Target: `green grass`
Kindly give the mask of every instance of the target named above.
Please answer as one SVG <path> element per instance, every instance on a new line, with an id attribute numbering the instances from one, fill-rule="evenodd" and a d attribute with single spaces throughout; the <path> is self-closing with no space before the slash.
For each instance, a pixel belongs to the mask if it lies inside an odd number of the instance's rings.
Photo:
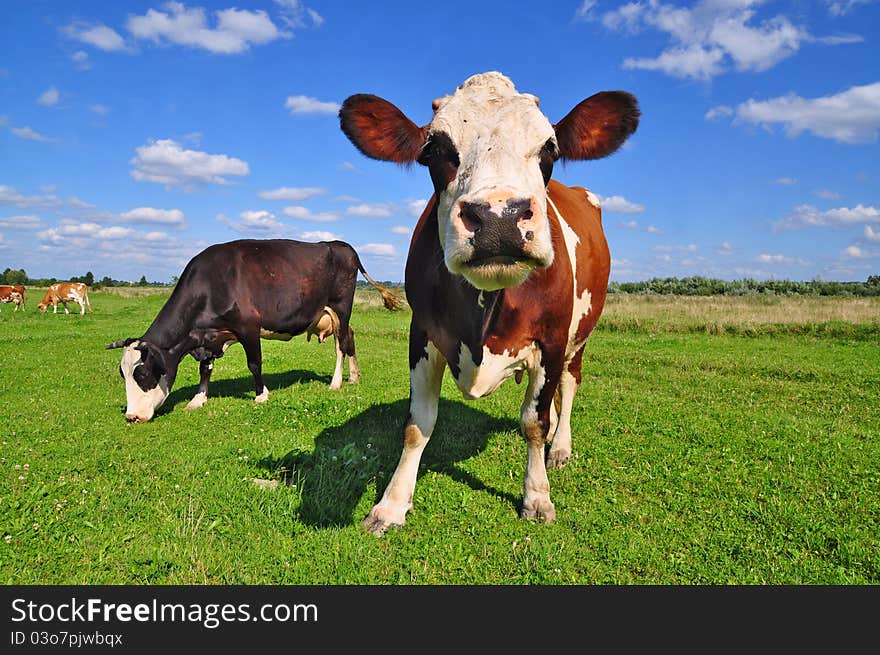
<path id="1" fill-rule="evenodd" d="M 573 411 L 574 455 L 567 468 L 548 473 L 559 520 L 548 526 L 518 519 L 526 448 L 516 429 L 524 386 L 510 381 L 489 398 L 467 403 L 446 375 L 436 432 L 427 449 L 407 525 L 377 540 L 358 525 L 386 485 L 397 462 L 408 395 L 407 342 L 409 314 L 358 305 L 352 318 L 363 380 L 334 393 L 327 389 L 334 365 L 333 343 L 263 341 L 265 378 L 272 395 L 265 405 L 256 405 L 241 346 L 234 346 L 217 362 L 208 403 L 193 413 L 183 409 L 198 387 L 197 364 L 185 359 L 170 398 L 151 423 L 130 425 L 123 420 L 124 390 L 118 371 L 120 351 L 103 349 L 112 340 L 141 335 L 168 296 L 127 297 L 93 292 L 94 313 L 82 317 L 25 312 L 0 311 L 0 574 L 3 584 L 873 584 L 880 582 L 880 343 L 872 327 L 824 331 L 772 330 L 758 334 L 714 334 L 686 329 L 628 330 L 623 320 L 592 335 L 584 360 L 582 385 Z M 256 486 L 253 479 L 281 481 L 274 489 Z"/>

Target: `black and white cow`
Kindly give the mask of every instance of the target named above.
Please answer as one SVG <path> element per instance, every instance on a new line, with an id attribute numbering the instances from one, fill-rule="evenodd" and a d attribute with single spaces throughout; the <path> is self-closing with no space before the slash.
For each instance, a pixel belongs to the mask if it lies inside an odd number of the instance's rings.
<path id="1" fill-rule="evenodd" d="M 199 391 L 186 407 L 193 410 L 205 404 L 214 360 L 233 342 L 241 342 L 255 383 L 256 402 L 265 402 L 270 395 L 262 379 L 261 339 L 288 340 L 299 334 L 317 335 L 321 342 L 331 333 L 336 339 L 337 361 L 330 388 L 341 388 L 344 356 L 349 356 L 349 380 L 355 383 L 360 375 L 356 362 L 353 332 L 349 324 L 358 272 L 381 293 L 386 309 L 398 308 L 398 300 L 394 294 L 367 275 L 353 246 L 341 241 L 310 243 L 281 239 L 267 240 L 239 240 L 210 246 L 189 261 L 171 295 L 143 336 L 112 342 L 107 348 L 125 348 L 119 370 L 125 382 L 127 401 L 126 418 L 132 422 L 148 422 L 170 394 L 180 362 L 188 353 L 201 363 Z"/>
<path id="2" fill-rule="evenodd" d="M 520 426 L 528 446 L 521 516 L 551 522 L 556 516 L 546 468 L 563 466 L 571 456 L 570 416 L 575 393 L 580 383 L 583 348 L 604 307 L 611 261 L 596 197 L 582 187 L 567 187 L 550 178 L 556 159 L 591 160 L 613 154 L 637 127 L 640 114 L 635 97 L 622 91 L 602 92 L 585 99 L 554 126 L 539 109 L 536 96 L 518 92 L 508 78 L 496 71 L 470 77 L 451 95 L 433 101 L 434 119 L 420 128 L 391 103 L 374 95 L 360 94 L 347 98 L 340 111 L 341 129 L 362 153 L 372 158 L 400 163 L 418 162 L 429 169 L 434 192 L 413 233 L 406 269 L 406 295 L 413 312 L 409 338 L 410 406 L 403 432 L 403 453 L 384 494 L 363 523 L 375 535 L 402 524 L 411 509 L 420 458 L 435 426 L 442 377 L 447 366 L 464 397 L 472 399 L 489 395 L 506 379 L 528 374 L 529 383 L 520 411 Z M 552 441 L 545 463 L 545 444 Z"/>

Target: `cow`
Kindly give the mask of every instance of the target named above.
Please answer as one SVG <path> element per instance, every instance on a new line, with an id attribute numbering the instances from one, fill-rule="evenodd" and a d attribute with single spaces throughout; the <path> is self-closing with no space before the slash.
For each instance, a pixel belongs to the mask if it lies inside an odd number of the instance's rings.
<path id="1" fill-rule="evenodd" d="M 233 342 L 241 342 L 255 386 L 255 402 L 267 402 L 270 393 L 263 382 L 261 339 L 288 340 L 305 332 L 309 341 L 314 334 L 322 342 L 332 333 L 336 343 L 337 360 L 330 386 L 334 391 L 342 386 L 343 359 L 349 357 L 349 382 L 356 383 L 360 375 L 350 321 L 358 271 L 381 293 L 384 306 L 391 311 L 401 306 L 396 294 L 368 276 L 353 246 L 342 241 L 306 242 L 284 239 L 242 239 L 210 246 L 189 260 L 172 293 L 142 337 L 114 341 L 105 348 L 124 348 L 119 371 L 126 385 L 126 419 L 130 422 L 148 422 L 167 398 L 175 380 L 180 362 L 188 353 L 199 362 L 200 380 L 198 391 L 186 407 L 192 410 L 205 405 L 213 364 Z"/>
<path id="2" fill-rule="evenodd" d="M 12 302 L 14 306 L 14 311 L 18 311 L 20 306 L 23 312 L 26 308 L 25 293 L 25 287 L 22 285 L 0 285 L 0 303 L 5 303 Z"/>
<path id="3" fill-rule="evenodd" d="M 63 306 L 65 314 L 70 313 L 67 307 L 67 302 L 76 302 L 81 308 L 81 315 L 86 314 L 86 307 L 91 313 L 92 309 L 88 296 L 89 286 L 81 282 L 61 282 L 50 285 L 43 299 L 36 305 L 41 312 L 45 312 L 50 304 L 53 306 L 53 314 L 57 312 L 57 307 L 60 302 Z"/>
<path id="4" fill-rule="evenodd" d="M 616 151 L 637 128 L 641 112 L 635 97 L 624 91 L 602 91 L 582 101 L 554 126 L 540 110 L 537 96 L 518 92 L 509 77 L 495 71 L 471 76 L 451 94 L 433 101 L 433 120 L 420 127 L 389 101 L 368 93 L 349 96 L 339 110 L 340 128 L 366 157 L 407 165 L 415 162 L 428 167 L 434 190 L 413 232 L 405 269 L 405 293 L 412 310 L 409 338 L 410 410 L 403 426 L 403 452 L 383 495 L 361 524 L 379 537 L 390 527 L 400 527 L 411 510 L 420 459 L 436 424 L 442 377 L 447 367 L 466 400 L 487 396 L 511 376 L 520 382 L 525 372 L 529 379 L 520 412 L 520 430 L 528 446 L 520 517 L 546 523 L 556 520 L 546 468 L 564 467 L 571 455 L 570 419 L 574 397 L 581 381 L 582 355 L 587 338 L 596 325 L 604 305 L 611 265 L 597 197 L 582 187 L 568 187 L 551 178 L 555 160 L 584 160 L 602 158 Z"/>

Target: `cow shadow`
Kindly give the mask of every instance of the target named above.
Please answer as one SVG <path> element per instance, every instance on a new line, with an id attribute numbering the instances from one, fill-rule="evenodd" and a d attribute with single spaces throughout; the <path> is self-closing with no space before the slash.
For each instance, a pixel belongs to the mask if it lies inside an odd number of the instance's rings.
<path id="1" fill-rule="evenodd" d="M 294 385 L 316 382 L 325 383 L 328 387 L 333 377 L 329 374 L 320 374 L 313 371 L 295 369 L 277 373 L 263 373 L 264 384 L 271 392 L 290 387 Z M 249 374 L 235 378 L 223 378 L 215 380 L 211 379 L 208 395 L 209 399 L 224 397 L 249 398 L 252 402 L 254 395 L 254 386 L 253 377 Z M 163 406 L 156 411 L 156 416 L 173 411 L 179 402 L 184 401 L 189 402 L 198 391 L 198 383 L 172 390 Z"/>
<path id="2" fill-rule="evenodd" d="M 402 428 L 408 413 L 408 399 L 375 405 L 341 425 L 326 428 L 317 436 L 314 451 L 294 450 L 280 457 L 268 456 L 256 463 L 269 476 L 298 487 L 302 498 L 296 517 L 307 525 L 320 528 L 350 525 L 360 521 L 364 516 L 354 516 L 354 511 L 370 484 L 375 482 L 376 492 L 373 503 L 379 501 L 398 463 L 402 446 Z M 492 494 L 518 510 L 519 497 L 486 484 L 456 465 L 484 451 L 491 433 L 518 430 L 518 422 L 507 418 L 497 418 L 461 402 L 450 401 L 440 398 L 439 415 L 434 433 L 422 456 L 419 477 L 427 471 L 440 473 L 477 491 Z"/>

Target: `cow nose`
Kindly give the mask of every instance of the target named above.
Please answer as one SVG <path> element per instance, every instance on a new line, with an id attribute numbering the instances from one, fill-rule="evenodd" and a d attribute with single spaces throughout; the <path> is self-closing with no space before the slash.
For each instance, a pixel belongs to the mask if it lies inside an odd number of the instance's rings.
<path id="1" fill-rule="evenodd" d="M 531 218 L 533 214 L 531 207 L 533 202 L 525 197 L 520 199 L 507 199 L 499 215 L 489 202 L 481 201 L 462 201 L 459 206 L 459 215 L 465 228 L 476 235 L 480 233 L 490 221 L 499 221 L 515 226 L 519 221 Z"/>
<path id="2" fill-rule="evenodd" d="M 127 421 L 130 423 L 141 422 L 145 422 L 145 420 L 141 417 L 136 414 L 131 413 L 127 413 L 125 416 Z"/>

